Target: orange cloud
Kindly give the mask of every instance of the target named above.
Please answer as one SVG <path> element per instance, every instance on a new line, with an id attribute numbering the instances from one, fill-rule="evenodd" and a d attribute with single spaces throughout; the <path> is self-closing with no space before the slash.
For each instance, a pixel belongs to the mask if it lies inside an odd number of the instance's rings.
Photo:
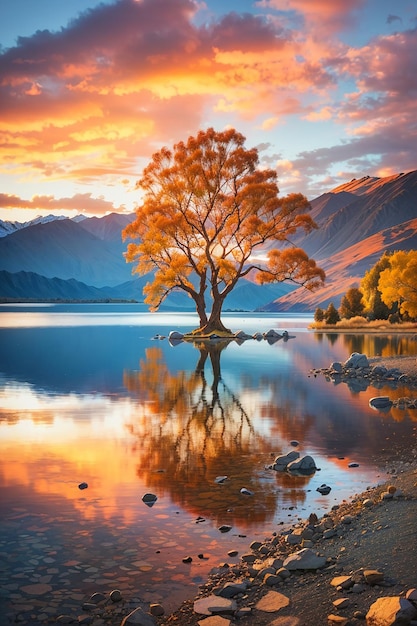
<path id="1" fill-rule="evenodd" d="M 67 210 L 72 210 L 76 209 L 79 213 L 105 214 L 114 210 L 113 204 L 103 198 L 94 198 L 90 193 L 76 194 L 72 197 L 68 198 L 56 198 L 52 196 L 34 196 L 29 200 L 27 200 L 15 195 L 0 193 L 0 208 L 7 209 L 17 208 L 22 209 L 30 209 L 54 211 Z M 125 208 L 121 205 L 120 209 Z"/>

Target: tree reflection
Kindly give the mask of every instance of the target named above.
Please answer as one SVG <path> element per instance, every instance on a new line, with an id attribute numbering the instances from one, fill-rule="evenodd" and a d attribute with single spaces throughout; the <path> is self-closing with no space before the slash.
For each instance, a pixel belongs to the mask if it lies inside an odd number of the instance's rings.
<path id="1" fill-rule="evenodd" d="M 138 459 L 137 471 L 158 494 L 168 494 L 171 500 L 199 516 L 210 516 L 222 523 L 227 519 L 245 524 L 259 523 L 271 518 L 278 507 L 295 506 L 303 502 L 309 477 L 294 477 L 265 470 L 265 462 L 270 462 L 271 450 L 269 438 L 256 432 L 249 412 L 221 375 L 220 359 L 228 341 L 194 343 L 199 353 L 194 371 L 179 370 L 173 373 L 167 367 L 161 348 L 153 347 L 148 349 L 138 371 L 125 373 L 124 380 L 127 390 L 139 398 L 137 419 L 129 428 L 135 436 Z M 239 491 L 244 487 L 254 493 L 252 497 L 243 495 Z M 214 482 L 217 476 L 228 476 L 227 480 L 221 484 Z"/>

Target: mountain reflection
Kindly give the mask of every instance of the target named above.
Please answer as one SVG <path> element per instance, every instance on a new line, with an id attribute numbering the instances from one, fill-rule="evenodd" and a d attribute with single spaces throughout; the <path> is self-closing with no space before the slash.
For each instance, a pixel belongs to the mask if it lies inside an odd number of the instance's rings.
<path id="1" fill-rule="evenodd" d="M 194 344 L 198 352 L 195 371 L 180 370 L 173 373 L 169 371 L 160 348 L 153 347 L 146 350 L 146 359 L 140 361 L 139 372 L 125 372 L 124 381 L 129 392 L 137 396 L 141 404 L 146 406 L 146 410 L 130 428 L 130 433 L 137 436 L 138 462 L 137 471 L 157 493 L 168 493 L 172 501 L 196 515 L 210 516 L 223 524 L 226 513 L 231 522 L 249 524 L 265 521 L 273 516 L 278 506 L 295 506 L 306 500 L 305 488 L 311 477 L 297 477 L 265 470 L 265 461 L 271 458 L 270 438 L 257 432 L 250 412 L 238 396 L 222 377 L 220 359 L 228 342 L 211 343 L 203 342 Z M 253 492 L 253 496 L 242 495 L 240 491 L 244 487 Z M 220 484 L 215 481 L 217 476 L 227 476 L 227 480 Z"/>

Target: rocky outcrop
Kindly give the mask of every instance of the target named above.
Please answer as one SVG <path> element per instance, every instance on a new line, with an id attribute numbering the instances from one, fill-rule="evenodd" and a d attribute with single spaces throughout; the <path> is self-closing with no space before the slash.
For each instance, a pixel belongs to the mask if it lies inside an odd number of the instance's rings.
<path id="1" fill-rule="evenodd" d="M 379 364 L 373 365 L 365 354 L 353 353 L 344 363 L 338 362 L 331 363 L 329 367 L 310 370 L 310 375 L 316 376 L 323 376 L 330 382 L 336 384 L 345 383 L 353 392 L 364 391 L 370 386 L 377 388 L 386 387 L 397 389 L 400 385 L 405 386 L 411 389 L 417 389 L 417 375 L 414 371 L 409 373 L 405 373 L 398 367 L 393 367 L 389 368 Z M 374 409 L 383 410 L 395 406 L 399 408 L 417 408 L 417 398 L 402 398 L 391 401 L 388 396 L 373 397 L 369 403 Z"/>

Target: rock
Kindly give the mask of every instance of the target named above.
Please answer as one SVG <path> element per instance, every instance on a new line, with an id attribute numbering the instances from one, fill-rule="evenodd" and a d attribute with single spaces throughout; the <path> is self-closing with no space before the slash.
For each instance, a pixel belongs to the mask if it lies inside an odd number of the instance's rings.
<path id="1" fill-rule="evenodd" d="M 152 616 L 148 613 L 146 613 L 143 609 L 139 607 L 126 616 L 122 621 L 120 626 L 156 626 L 156 622 Z"/>
<path id="2" fill-rule="evenodd" d="M 215 478 L 214 482 L 217 484 L 222 484 L 227 480 L 228 476 L 219 476 Z"/>
<path id="3" fill-rule="evenodd" d="M 308 473 L 312 473 L 316 471 L 317 468 L 314 460 L 311 456 L 307 455 L 291 462 L 287 465 L 287 471 L 292 472 L 296 471 Z"/>
<path id="4" fill-rule="evenodd" d="M 332 362 L 330 366 L 330 370 L 335 373 L 342 373 L 343 369 L 343 367 L 342 363 L 338 362 Z"/>
<path id="5" fill-rule="evenodd" d="M 406 599 L 413 603 L 417 605 L 417 590 L 416 588 L 412 588 L 407 591 L 405 595 Z"/>
<path id="6" fill-rule="evenodd" d="M 155 503 L 157 501 L 157 497 L 155 494 L 147 493 L 142 497 L 142 501 L 149 507 L 152 507 Z"/>
<path id="7" fill-rule="evenodd" d="M 309 548 L 304 548 L 290 555 L 284 560 L 283 567 L 290 571 L 297 570 L 314 570 L 322 568 L 326 563 L 326 557 L 317 555 L 314 551 Z"/>
<path id="8" fill-rule="evenodd" d="M 384 573 L 377 570 L 366 569 L 363 573 L 364 578 L 366 582 L 367 583 L 371 585 L 379 584 L 380 583 L 384 580 Z"/>
<path id="9" fill-rule="evenodd" d="M 257 557 L 253 554 L 252 554 L 248 553 L 250 554 L 245 554 L 241 556 L 241 561 L 245 563 L 252 564 L 257 560 Z"/>
<path id="10" fill-rule="evenodd" d="M 331 614 L 327 616 L 328 624 L 338 624 L 342 626 L 346 626 L 349 622 L 348 618 L 339 615 Z"/>
<path id="11" fill-rule="evenodd" d="M 103 594 L 98 592 L 93 594 L 90 597 L 90 602 L 96 605 L 100 604 L 102 602 L 106 601 L 106 596 Z"/>
<path id="12" fill-rule="evenodd" d="M 231 622 L 229 619 L 216 615 L 217 616 L 212 616 L 198 621 L 198 626 L 230 626 Z"/>
<path id="13" fill-rule="evenodd" d="M 338 609 L 342 609 L 347 607 L 348 606 L 350 602 L 348 598 L 342 597 L 344 598 L 339 598 L 333 601 L 333 605 Z"/>
<path id="14" fill-rule="evenodd" d="M 87 489 L 88 488 L 88 484 L 89 483 L 83 482 L 79 484 L 78 487 L 81 490 Z"/>
<path id="15" fill-rule="evenodd" d="M 318 523 L 318 518 L 317 514 L 313 512 L 309 515 L 308 522 L 309 524 L 314 526 L 315 525 Z"/>
<path id="16" fill-rule="evenodd" d="M 122 595 L 120 591 L 121 590 L 114 589 L 116 590 L 112 590 L 109 595 L 111 601 L 115 603 L 120 602 L 122 599 Z"/>
<path id="17" fill-rule="evenodd" d="M 165 612 L 164 609 L 161 604 L 157 603 L 151 603 L 149 609 L 152 616 L 158 617 L 163 616 Z"/>
<path id="18" fill-rule="evenodd" d="M 275 586 L 282 582 L 282 579 L 277 575 L 273 573 L 268 573 L 264 576 L 263 581 L 263 583 L 267 586 Z"/>
<path id="19" fill-rule="evenodd" d="M 296 545 L 301 544 L 303 538 L 300 530 L 298 528 L 297 530 L 287 535 L 285 535 L 285 541 L 290 545 Z"/>
<path id="20" fill-rule="evenodd" d="M 275 612 L 289 605 L 291 600 L 286 596 L 276 591 L 270 591 L 257 602 L 256 607 L 257 610 L 267 612 Z"/>
<path id="21" fill-rule="evenodd" d="M 346 575 L 345 576 L 341 575 L 343 576 L 338 576 L 332 579 L 330 583 L 333 587 L 344 589 L 348 589 L 352 587 L 354 583 L 352 576 Z"/>
<path id="22" fill-rule="evenodd" d="M 356 462 L 352 462 L 348 464 L 348 468 L 354 468 L 359 467 L 359 463 Z"/>
<path id="23" fill-rule="evenodd" d="M 221 525 L 218 529 L 221 533 L 225 533 L 230 531 L 232 528 L 232 526 L 228 525 Z"/>
<path id="24" fill-rule="evenodd" d="M 291 446 L 295 447 L 299 446 L 299 441 L 295 440 L 291 440 L 290 443 Z"/>
<path id="25" fill-rule="evenodd" d="M 281 567 L 277 569 L 276 573 L 281 579 L 285 580 L 291 576 L 291 574 L 288 569 L 284 568 L 285 567 Z"/>
<path id="26" fill-rule="evenodd" d="M 238 330 L 234 335 L 234 336 L 236 339 L 245 340 L 250 339 L 253 337 L 242 330 Z"/>
<path id="27" fill-rule="evenodd" d="M 242 495 L 253 496 L 254 494 L 255 493 L 251 491 L 246 488 L 241 488 L 240 492 Z"/>
<path id="28" fill-rule="evenodd" d="M 171 340 L 178 341 L 183 339 L 184 337 L 184 336 L 181 332 L 177 331 L 170 331 L 168 338 Z"/>
<path id="29" fill-rule="evenodd" d="M 195 613 L 206 615 L 212 615 L 214 612 L 219 613 L 231 613 L 235 611 L 237 607 L 236 602 L 230 599 L 221 597 L 213 594 L 203 598 L 198 599 L 194 602 L 193 609 Z"/>
<path id="30" fill-rule="evenodd" d="M 279 471 L 285 471 L 289 463 L 300 457 L 300 453 L 296 451 L 290 451 L 285 455 L 281 455 L 276 457 L 272 466 L 272 469 Z"/>
<path id="31" fill-rule="evenodd" d="M 188 564 L 192 562 L 192 557 L 190 556 L 186 556 L 188 557 L 184 557 L 182 560 L 183 563 Z"/>
<path id="32" fill-rule="evenodd" d="M 244 582 L 238 583 L 234 583 L 230 582 L 225 584 L 221 590 L 216 594 L 224 598 L 231 598 L 241 593 L 245 592 L 247 588 L 247 584 Z"/>
<path id="33" fill-rule="evenodd" d="M 331 487 L 325 484 L 322 484 L 321 486 L 316 489 L 316 491 L 317 491 L 323 495 L 327 495 L 330 493 L 331 489 Z"/>
<path id="34" fill-rule="evenodd" d="M 372 397 L 369 401 L 369 406 L 376 409 L 389 407 L 392 405 L 392 401 L 390 400 L 389 396 L 379 396 L 375 397 Z"/>
<path id="35" fill-rule="evenodd" d="M 405 626 L 411 623 L 411 620 L 417 619 L 417 609 L 409 600 L 396 596 L 391 597 L 385 597 L 379 598 L 371 605 L 366 617 L 366 622 L 367 626 L 394 626 L 401 625 Z"/>
<path id="36" fill-rule="evenodd" d="M 346 368 L 351 368 L 356 369 L 361 368 L 365 368 L 369 367 L 368 359 L 365 354 L 356 353 L 352 353 L 349 358 L 345 361 L 344 366 Z"/>
<path id="37" fill-rule="evenodd" d="M 280 338 L 283 336 L 275 330 L 274 329 L 270 329 L 270 330 L 264 333 L 263 332 L 263 337 L 266 338 Z"/>

